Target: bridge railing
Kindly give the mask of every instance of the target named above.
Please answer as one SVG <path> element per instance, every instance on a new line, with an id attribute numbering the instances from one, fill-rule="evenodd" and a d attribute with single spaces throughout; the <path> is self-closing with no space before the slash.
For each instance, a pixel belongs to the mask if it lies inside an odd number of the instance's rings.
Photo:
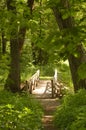
<path id="1" fill-rule="evenodd" d="M 63 84 L 58 81 L 57 76 L 57 71 L 56 69 L 52 80 L 51 81 L 52 94 L 52 98 L 56 97 L 60 97 L 58 98 L 62 97 L 62 92 Z"/>
<path id="2" fill-rule="evenodd" d="M 35 74 L 32 75 L 32 77 L 25 81 L 24 88 L 23 86 L 22 90 L 27 91 L 29 91 L 30 94 L 32 94 L 32 92 L 37 86 L 39 81 L 40 71 L 41 70 L 37 70 Z"/>

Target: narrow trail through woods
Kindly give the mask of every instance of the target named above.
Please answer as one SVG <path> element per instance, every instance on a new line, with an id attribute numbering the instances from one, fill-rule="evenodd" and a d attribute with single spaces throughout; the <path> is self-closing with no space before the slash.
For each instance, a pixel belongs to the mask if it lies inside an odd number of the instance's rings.
<path id="1" fill-rule="evenodd" d="M 59 99 L 58 98 L 52 99 L 52 97 L 51 92 L 47 91 L 46 92 L 46 88 L 47 82 L 52 82 L 49 80 L 40 80 L 38 85 L 36 89 L 33 91 L 33 95 L 34 95 L 36 99 L 37 97 L 37 101 L 38 99 L 43 107 L 44 111 L 44 115 L 42 119 L 43 129 L 41 130 L 59 130 L 55 128 L 53 124 L 53 115 L 56 109 L 60 104 Z"/>

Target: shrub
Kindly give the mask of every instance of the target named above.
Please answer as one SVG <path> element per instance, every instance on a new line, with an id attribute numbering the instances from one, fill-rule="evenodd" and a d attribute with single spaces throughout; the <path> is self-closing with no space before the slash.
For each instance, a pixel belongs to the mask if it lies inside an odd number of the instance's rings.
<path id="1" fill-rule="evenodd" d="M 54 74 L 54 66 L 53 68 L 52 64 L 48 64 L 44 66 L 40 66 L 41 75 L 44 76 L 53 76 Z"/>
<path id="2" fill-rule="evenodd" d="M 0 93 L 0 105 L 1 103 L 0 108 L 0 130 L 39 130 L 41 127 L 41 121 L 42 113 L 42 109 L 39 103 L 33 99 L 30 95 L 26 94 L 20 94 L 22 95 L 16 94 L 12 94 L 11 92 L 3 91 L 1 92 Z"/>
<path id="3" fill-rule="evenodd" d="M 86 90 L 82 90 L 78 91 L 78 93 L 69 95 L 65 97 L 62 105 L 60 106 L 59 107 L 56 112 L 55 115 L 54 122 L 56 126 L 57 127 L 61 129 L 62 130 L 85 130 L 86 128 Z"/>

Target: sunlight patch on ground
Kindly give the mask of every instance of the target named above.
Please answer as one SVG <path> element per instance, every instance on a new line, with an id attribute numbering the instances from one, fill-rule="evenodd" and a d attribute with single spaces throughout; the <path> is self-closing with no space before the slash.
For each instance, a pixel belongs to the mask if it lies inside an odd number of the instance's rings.
<path id="1" fill-rule="evenodd" d="M 35 88 L 37 89 L 33 90 L 33 94 L 37 96 L 37 95 L 41 97 L 49 97 L 51 94 L 52 93 L 46 90 L 47 82 L 50 82 L 50 80 L 40 80 L 39 85 Z"/>
<path id="2" fill-rule="evenodd" d="M 36 88 L 33 92 L 33 94 L 40 94 L 41 95 L 45 92 L 46 88 L 47 87 L 38 87 L 40 88 Z"/>

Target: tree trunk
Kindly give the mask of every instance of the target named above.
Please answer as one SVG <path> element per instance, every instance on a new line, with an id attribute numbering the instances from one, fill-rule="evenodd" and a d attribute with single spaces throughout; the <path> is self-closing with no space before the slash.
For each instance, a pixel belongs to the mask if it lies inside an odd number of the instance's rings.
<path id="1" fill-rule="evenodd" d="M 80 56 L 78 57 L 77 58 L 72 55 L 70 55 L 68 59 L 69 61 L 70 68 L 72 76 L 73 84 L 74 84 L 74 88 L 75 92 L 80 89 L 82 88 L 86 89 L 86 78 L 84 79 L 79 79 L 78 71 L 78 67 L 79 68 L 81 64 L 86 63 L 86 53 L 82 45 L 83 44 L 79 45 L 77 48 L 79 49 L 77 51 L 79 52 Z"/>
<path id="2" fill-rule="evenodd" d="M 75 57 L 73 54 L 69 54 L 68 59 L 69 63 L 72 76 L 73 83 L 74 87 L 74 90 L 75 92 L 81 88 L 85 88 L 86 90 L 86 77 L 85 79 L 81 79 L 79 80 L 78 70 L 79 66 L 83 63 L 86 63 L 86 52 L 83 47 L 82 44 L 78 44 L 80 45 L 77 45 L 76 49 L 79 55 L 79 57 Z M 69 29 L 69 30 L 74 27 L 74 20 L 71 16 L 65 19 L 62 18 L 62 15 L 59 9 L 57 8 L 59 7 L 53 7 L 52 9 L 54 13 L 56 20 L 60 30 L 61 31 L 65 29 Z M 69 1 L 67 0 L 61 0 L 61 5 L 66 9 L 70 9 Z M 64 34 L 67 35 L 69 34 Z"/>
<path id="3" fill-rule="evenodd" d="M 26 29 L 27 31 L 26 27 L 20 27 L 18 35 L 19 47 L 19 49 L 20 53 L 24 44 L 25 37 L 26 33 Z"/>
<path id="4" fill-rule="evenodd" d="M 19 92 L 20 90 L 20 52 L 22 49 L 24 42 L 26 31 L 27 27 L 26 29 L 26 25 L 25 27 L 20 27 L 19 32 L 18 31 L 18 26 L 16 23 L 15 27 L 15 31 L 14 29 L 10 31 L 12 32 L 10 38 L 10 50 L 11 60 L 10 69 L 8 77 L 6 81 L 5 87 L 7 90 L 11 90 L 13 92 Z M 15 2 L 17 1 L 11 0 L 7 0 L 7 8 L 9 11 L 13 11 L 11 12 L 15 15 L 11 16 L 10 23 L 12 24 L 16 19 L 14 17 L 16 14 L 16 9 L 15 4 L 16 6 Z M 27 0 L 27 4 L 31 11 L 32 11 L 32 8 L 34 0 Z"/>
<path id="5" fill-rule="evenodd" d="M 26 31 L 27 31 L 26 25 L 25 27 L 20 27 L 18 35 L 19 37 L 18 37 L 18 41 L 19 41 L 19 50 L 21 51 L 24 43 L 24 39 L 25 39 Z M 29 10 L 30 9 L 30 15 L 28 14 L 28 20 L 30 20 L 32 16 L 32 11 L 33 11 L 33 4 L 34 4 L 34 0 L 27 0 L 27 5 Z M 31 15 L 31 16 L 30 16 Z"/>
<path id="6" fill-rule="evenodd" d="M 2 54 L 5 54 L 6 52 L 6 40 L 4 32 L 2 30 Z"/>
<path id="7" fill-rule="evenodd" d="M 10 69 L 8 77 L 6 82 L 5 87 L 7 90 L 11 90 L 13 92 L 19 92 L 20 90 L 20 62 L 19 64 L 20 60 L 20 55 L 18 43 L 17 39 L 11 39 L 10 42 L 10 50 L 11 50 L 10 54 L 11 58 Z"/>
<path id="8" fill-rule="evenodd" d="M 7 5 L 8 11 L 11 11 L 12 13 L 11 17 L 10 18 L 10 23 L 12 27 L 11 33 L 10 36 L 10 55 L 11 59 L 10 68 L 9 74 L 7 80 L 6 79 L 5 89 L 8 89 L 12 91 L 13 92 L 19 92 L 20 90 L 20 62 L 19 64 L 20 60 L 19 46 L 18 37 L 18 27 L 16 23 L 14 28 L 14 23 L 16 19 L 16 12 L 15 1 L 13 0 L 7 0 Z"/>

